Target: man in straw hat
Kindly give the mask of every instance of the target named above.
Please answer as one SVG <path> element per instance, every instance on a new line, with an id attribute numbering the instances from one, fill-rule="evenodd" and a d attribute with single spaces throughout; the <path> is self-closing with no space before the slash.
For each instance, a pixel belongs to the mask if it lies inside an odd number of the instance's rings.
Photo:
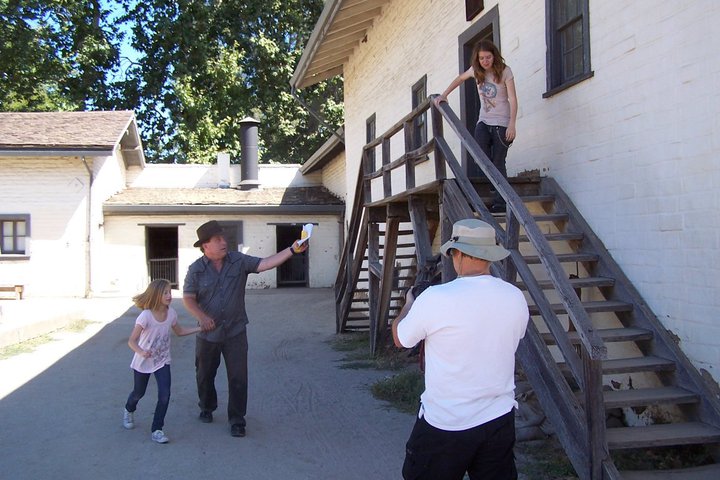
<path id="1" fill-rule="evenodd" d="M 228 251 L 227 244 L 221 225 L 213 220 L 202 224 L 197 230 L 198 239 L 193 245 L 201 249 L 204 255 L 190 265 L 183 287 L 183 301 L 189 312 L 196 318 L 202 330 L 196 338 L 196 375 L 200 412 L 199 418 L 205 424 L 213 421 L 212 413 L 217 407 L 217 394 L 214 382 L 221 356 L 224 358 L 228 380 L 229 397 L 228 404 L 228 420 L 231 426 L 231 436 L 245 437 L 248 380 L 247 359 L 248 348 L 246 328 L 248 321 L 245 305 L 245 290 L 248 274 L 261 272 L 277 267 L 294 255 L 304 252 L 308 247 L 307 241 L 300 246 L 296 240 L 291 246 L 265 258 L 255 257 L 238 252 Z"/>
<path id="2" fill-rule="evenodd" d="M 514 286 L 490 275 L 491 262 L 500 260 L 510 255 L 506 249 L 496 244 L 494 228 L 478 219 L 466 219 L 454 223 L 451 239 L 441 246 L 441 253 L 451 259 L 458 278 L 447 283 L 430 287 L 415 299 L 410 290 L 406 297 L 406 303 L 392 326 L 394 342 L 400 348 L 411 348 L 423 339 L 425 343 L 425 386 L 417 419 L 407 444 L 403 473 L 405 479 L 461 480 L 467 471 L 471 479 L 517 479 L 513 450 L 515 439 L 514 410 L 517 406 L 514 396 L 515 351 L 525 332 L 529 316 L 528 306 L 522 292 Z"/>

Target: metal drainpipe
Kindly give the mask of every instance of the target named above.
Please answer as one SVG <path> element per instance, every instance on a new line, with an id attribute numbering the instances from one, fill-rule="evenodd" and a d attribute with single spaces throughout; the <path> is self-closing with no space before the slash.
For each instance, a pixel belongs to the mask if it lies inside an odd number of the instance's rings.
<path id="1" fill-rule="evenodd" d="M 296 92 L 297 92 L 296 86 L 291 86 L 291 96 L 305 109 L 316 119 L 335 135 L 340 141 L 344 143 L 344 138 L 337 133 L 337 128 L 334 128 L 330 125 L 316 112 L 311 109 L 299 96 Z"/>
<path id="2" fill-rule="evenodd" d="M 85 298 L 89 298 L 92 292 L 91 287 L 91 276 L 92 272 L 91 267 L 91 248 L 90 241 L 92 224 L 92 189 L 94 178 L 92 171 L 86 161 L 85 156 L 82 156 L 81 159 L 89 175 L 89 181 L 87 205 L 87 213 L 86 236 L 85 248 L 86 266 L 86 275 Z"/>

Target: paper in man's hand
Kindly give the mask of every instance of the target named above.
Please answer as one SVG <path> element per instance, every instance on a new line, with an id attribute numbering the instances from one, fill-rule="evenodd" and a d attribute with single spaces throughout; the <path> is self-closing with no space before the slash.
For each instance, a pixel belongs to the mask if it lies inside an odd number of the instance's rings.
<path id="1" fill-rule="evenodd" d="M 312 234 L 313 224 L 309 223 L 304 225 L 301 234 L 301 238 L 302 239 L 298 240 L 298 245 L 302 245 L 305 241 L 309 240 Z"/>

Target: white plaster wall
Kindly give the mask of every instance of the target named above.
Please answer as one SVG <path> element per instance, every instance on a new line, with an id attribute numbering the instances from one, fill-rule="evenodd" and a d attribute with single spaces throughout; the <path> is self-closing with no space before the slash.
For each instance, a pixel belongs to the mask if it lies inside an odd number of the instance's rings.
<path id="1" fill-rule="evenodd" d="M 347 203 L 347 193 L 348 195 L 346 179 L 346 156 L 344 151 L 343 151 L 326 165 L 321 171 L 322 185 L 324 186 L 330 191 Z"/>
<path id="2" fill-rule="evenodd" d="M 131 166 L 128 170 L 128 187 L 152 188 L 160 186 L 164 188 L 217 188 L 219 179 L 217 165 L 201 165 L 197 164 L 185 165 L 149 164 L 143 168 Z M 300 165 L 296 164 L 258 165 L 258 177 L 261 187 L 294 187 L 317 186 L 322 185 L 322 172 L 316 172 L 303 176 L 299 171 Z M 230 179 L 231 187 L 236 187 L 241 180 L 240 165 L 230 165 Z"/>
<path id="3" fill-rule="evenodd" d="M 116 149 L 114 156 L 90 159 L 94 178 L 91 198 L 92 206 L 91 221 L 89 226 L 90 230 L 90 244 L 91 248 L 90 257 L 91 268 L 90 273 L 91 292 L 97 292 L 104 284 L 102 278 L 106 273 L 101 269 L 104 263 L 105 251 L 104 218 L 102 210 L 103 202 L 120 191 L 125 187 L 126 169 L 120 150 Z"/>
<path id="4" fill-rule="evenodd" d="M 339 259 L 340 243 L 337 217 L 328 215 L 316 216 L 293 215 L 283 216 L 262 216 L 239 217 L 235 216 L 216 216 L 212 218 L 219 221 L 243 221 L 243 241 L 249 255 L 265 257 L 276 253 L 276 223 L 317 223 L 314 228 L 309 251 L 309 288 L 331 287 L 336 277 Z M 105 272 L 103 279 L 105 291 L 130 295 L 143 290 L 148 282 L 145 247 L 145 225 L 149 223 L 147 217 L 137 216 L 105 216 L 105 249 L 106 253 L 101 271 Z M 187 270 L 191 263 L 202 255 L 201 251 L 192 245 L 197 240 L 196 229 L 209 219 L 203 216 L 152 216 L 153 226 L 166 225 L 178 225 L 179 258 L 179 283 L 182 288 Z M 276 288 L 276 269 L 249 276 L 247 288 Z"/>
<path id="5" fill-rule="evenodd" d="M 20 158 L 0 158 L 1 213 L 30 215 L 30 238 L 27 244 L 29 259 L 9 261 L 0 259 L 0 283 L 21 283 L 26 286 L 25 295 L 30 296 L 75 296 L 80 297 L 85 295 L 85 248 L 87 208 L 87 196 L 89 185 L 89 175 L 79 158 L 24 157 Z"/>
<path id="6" fill-rule="evenodd" d="M 720 264 L 720 136 L 719 64 L 717 54 L 720 3 L 710 0 L 671 2 L 640 0 L 632 2 L 590 1 L 591 60 L 594 77 L 546 99 L 545 42 L 545 0 L 499 2 L 500 35 L 503 56 L 514 71 L 519 98 L 518 137 L 508 156 L 508 174 L 536 169 L 557 179 L 664 324 L 681 338 L 681 346 L 695 364 L 720 379 L 720 328 L 714 320 L 720 306 L 718 271 Z M 365 120 L 375 112 L 378 136 L 411 111 L 410 87 L 426 73 L 429 94 L 441 92 L 459 72 L 457 37 L 472 25 L 464 19 L 464 2 L 457 0 L 419 0 L 414 2 L 392 1 L 344 66 L 347 185 L 354 188 L 365 134 Z M 451 94 L 449 104 L 459 114 L 459 93 Z M 499 3 L 486 0 L 485 13 Z M 403 146 L 392 144 L 394 160 Z"/>

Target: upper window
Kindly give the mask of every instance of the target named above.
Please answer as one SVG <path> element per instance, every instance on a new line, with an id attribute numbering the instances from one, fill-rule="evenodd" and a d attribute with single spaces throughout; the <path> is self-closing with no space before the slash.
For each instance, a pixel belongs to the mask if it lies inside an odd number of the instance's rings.
<path id="1" fill-rule="evenodd" d="M 427 142 L 427 110 L 415 118 L 413 124 L 412 148 L 415 149 L 419 148 Z M 427 90 L 426 86 L 427 76 L 425 75 L 416 83 L 412 86 L 412 108 L 413 110 L 419 106 L 427 97 Z"/>
<path id="2" fill-rule="evenodd" d="M 0 218 L 0 253 L 4 255 L 25 255 L 27 250 L 26 241 L 29 236 L 29 215 L 2 215 Z"/>
<path id="3" fill-rule="evenodd" d="M 543 96 L 548 97 L 587 78 L 591 77 L 589 25 L 588 6 L 589 0 L 546 0 L 547 38 L 548 45 L 547 52 L 547 91 Z"/>

